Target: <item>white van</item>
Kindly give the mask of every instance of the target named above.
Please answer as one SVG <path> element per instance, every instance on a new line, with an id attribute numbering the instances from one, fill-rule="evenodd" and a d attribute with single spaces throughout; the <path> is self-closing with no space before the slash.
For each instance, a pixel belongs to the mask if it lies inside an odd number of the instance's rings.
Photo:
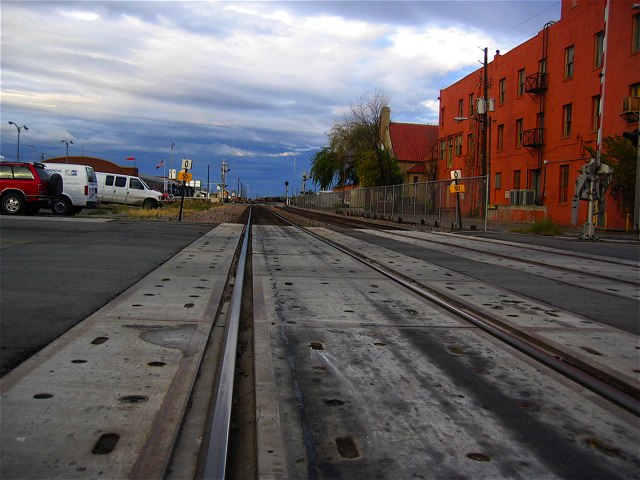
<path id="1" fill-rule="evenodd" d="M 57 173 L 61 175 L 63 179 L 63 188 L 62 195 L 51 203 L 51 209 L 55 215 L 72 215 L 78 213 L 84 208 L 95 208 L 99 205 L 98 194 L 98 182 L 96 174 L 93 167 L 86 165 L 55 163 L 44 163 L 45 169 L 51 173 Z"/>
<path id="2" fill-rule="evenodd" d="M 162 193 L 156 190 L 152 190 L 148 186 L 141 178 L 127 175 L 97 172 L 98 182 L 98 198 L 100 202 L 143 206 L 145 208 L 156 208 L 162 204 Z"/>

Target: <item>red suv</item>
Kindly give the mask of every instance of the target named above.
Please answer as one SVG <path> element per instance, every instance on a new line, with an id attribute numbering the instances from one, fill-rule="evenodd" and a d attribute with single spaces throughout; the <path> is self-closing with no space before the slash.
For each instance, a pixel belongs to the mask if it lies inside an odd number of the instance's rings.
<path id="1" fill-rule="evenodd" d="M 0 162 L 0 210 L 4 213 L 12 215 L 37 213 L 41 207 L 50 207 L 52 200 L 61 195 L 63 188 L 63 180 L 59 174 L 52 174 L 46 170 L 44 165 L 40 163 L 12 162 Z"/>

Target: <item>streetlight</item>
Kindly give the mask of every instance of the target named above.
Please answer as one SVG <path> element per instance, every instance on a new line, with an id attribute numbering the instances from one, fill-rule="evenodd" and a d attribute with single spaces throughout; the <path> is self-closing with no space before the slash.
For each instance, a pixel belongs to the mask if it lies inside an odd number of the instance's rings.
<path id="1" fill-rule="evenodd" d="M 69 141 L 62 139 L 61 142 L 66 144 L 66 163 L 69 163 L 69 144 L 73 144 L 74 142 L 70 140 L 71 141 Z"/>
<path id="2" fill-rule="evenodd" d="M 175 144 L 173 141 L 170 146 L 170 162 L 169 175 L 171 178 L 172 174 L 172 167 L 173 151 Z"/>
<path id="3" fill-rule="evenodd" d="M 19 126 L 15 123 L 11 121 L 7 122 L 11 125 L 14 125 L 17 129 L 18 134 L 17 141 L 17 162 L 19 162 L 20 146 L 20 133 L 22 129 L 27 130 L 28 132 L 29 128 L 25 125 L 21 127 Z"/>

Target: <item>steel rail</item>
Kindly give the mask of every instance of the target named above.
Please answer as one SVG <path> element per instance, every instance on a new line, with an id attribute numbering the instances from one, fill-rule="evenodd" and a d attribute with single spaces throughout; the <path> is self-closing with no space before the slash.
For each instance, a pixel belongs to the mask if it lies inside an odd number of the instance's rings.
<path id="1" fill-rule="evenodd" d="M 640 403 L 638 399 L 637 392 L 632 389 L 636 395 L 628 394 L 614 387 L 597 377 L 540 348 L 507 330 L 475 315 L 446 301 L 425 289 L 409 282 L 397 272 L 380 266 L 363 256 L 318 235 L 302 227 L 279 215 L 271 210 L 272 214 L 284 220 L 315 238 L 362 263 L 404 287 L 476 326 L 482 330 L 568 378 L 637 416 L 640 416 Z"/>
<path id="2" fill-rule="evenodd" d="M 235 371 L 236 356 L 241 307 L 246 263 L 251 226 L 252 211 L 250 206 L 247 222 L 244 229 L 244 236 L 235 276 L 235 281 L 231 301 L 231 305 L 227 315 L 226 330 L 222 359 L 219 366 L 215 391 L 215 400 L 211 405 L 209 416 L 208 433 L 204 443 L 205 447 L 204 455 L 199 462 L 196 478 L 224 480 L 226 469 Z"/>

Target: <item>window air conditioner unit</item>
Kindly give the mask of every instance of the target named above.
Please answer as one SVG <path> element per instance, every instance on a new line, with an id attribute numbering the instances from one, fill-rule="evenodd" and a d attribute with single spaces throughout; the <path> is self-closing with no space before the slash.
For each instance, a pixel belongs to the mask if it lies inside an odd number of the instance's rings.
<path id="1" fill-rule="evenodd" d="M 523 194 L 523 201 L 522 205 L 534 205 L 535 201 L 535 191 L 530 189 L 526 190 L 522 190 Z"/>
<path id="2" fill-rule="evenodd" d="M 518 205 L 519 194 L 519 190 L 510 190 L 509 193 L 509 205 L 513 206 L 514 205 Z"/>

